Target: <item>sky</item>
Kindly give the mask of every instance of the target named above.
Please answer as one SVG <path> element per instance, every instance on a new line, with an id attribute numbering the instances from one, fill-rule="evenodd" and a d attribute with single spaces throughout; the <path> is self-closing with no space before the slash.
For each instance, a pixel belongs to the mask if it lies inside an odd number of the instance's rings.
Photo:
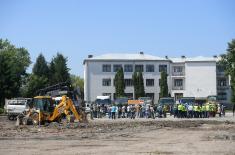
<path id="1" fill-rule="evenodd" d="M 32 63 L 27 72 L 31 72 L 33 64 L 36 60 L 37 56 L 41 53 L 45 56 L 48 63 L 58 51 L 68 58 L 68 66 L 71 70 L 70 73 L 83 77 L 83 60 L 90 54 L 95 56 L 108 53 L 138 53 L 142 51 L 147 54 L 163 57 L 167 55 L 170 57 L 177 57 L 184 55 L 188 57 L 199 56 L 208 56 L 219 55 L 226 52 L 227 45 L 235 36 L 235 0 L 62 0 L 40 0 L 36 1 L 32 0 L 0 0 L 0 38 L 9 40 L 10 42 L 18 47 L 25 47 L 30 53 Z"/>

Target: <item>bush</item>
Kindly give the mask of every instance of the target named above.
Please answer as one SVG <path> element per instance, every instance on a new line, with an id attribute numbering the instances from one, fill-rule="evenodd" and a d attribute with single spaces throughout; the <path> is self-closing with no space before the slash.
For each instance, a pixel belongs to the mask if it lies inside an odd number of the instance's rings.
<path id="1" fill-rule="evenodd" d="M 0 108 L 0 114 L 3 114 L 4 113 L 4 109 L 2 108 Z"/>

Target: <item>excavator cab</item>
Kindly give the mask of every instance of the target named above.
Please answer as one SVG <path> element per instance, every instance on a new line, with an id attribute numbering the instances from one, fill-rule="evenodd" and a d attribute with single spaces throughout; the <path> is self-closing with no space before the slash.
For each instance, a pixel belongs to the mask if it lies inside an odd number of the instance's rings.
<path id="1" fill-rule="evenodd" d="M 54 108 L 54 102 L 50 96 L 36 96 L 35 98 L 34 96 L 33 102 L 32 104 L 35 109 L 38 110 L 45 112 L 53 112 Z"/>

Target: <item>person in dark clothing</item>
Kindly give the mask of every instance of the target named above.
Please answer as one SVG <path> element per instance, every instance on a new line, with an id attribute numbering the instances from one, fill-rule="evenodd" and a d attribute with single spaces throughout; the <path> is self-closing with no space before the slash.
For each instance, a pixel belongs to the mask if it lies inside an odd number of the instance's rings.
<path id="1" fill-rule="evenodd" d="M 135 113 L 136 111 L 135 106 L 132 105 L 130 111 L 131 109 L 131 119 L 135 119 Z"/>

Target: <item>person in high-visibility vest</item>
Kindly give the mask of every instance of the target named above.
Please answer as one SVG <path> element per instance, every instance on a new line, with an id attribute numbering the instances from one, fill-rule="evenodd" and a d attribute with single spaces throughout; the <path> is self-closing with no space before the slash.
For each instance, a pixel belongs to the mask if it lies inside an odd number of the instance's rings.
<path id="1" fill-rule="evenodd" d="M 202 117 L 205 118 L 206 118 L 206 105 L 204 103 L 202 106 L 202 110 L 201 108 L 202 112 Z"/>
<path id="2" fill-rule="evenodd" d="M 187 110 L 185 105 L 182 105 L 182 117 L 185 118 L 187 117 Z"/>
<path id="3" fill-rule="evenodd" d="M 178 117 L 181 118 L 182 118 L 182 106 L 181 102 L 178 106 Z"/>
<path id="4" fill-rule="evenodd" d="M 205 108 L 206 106 L 206 118 L 209 118 L 210 107 L 209 103 L 206 103 Z"/>
<path id="5" fill-rule="evenodd" d="M 198 105 L 198 117 L 201 118 L 202 118 L 202 109 L 201 105 Z"/>
<path id="6" fill-rule="evenodd" d="M 194 112 L 194 118 L 198 118 L 198 105 L 196 103 L 193 108 Z"/>

